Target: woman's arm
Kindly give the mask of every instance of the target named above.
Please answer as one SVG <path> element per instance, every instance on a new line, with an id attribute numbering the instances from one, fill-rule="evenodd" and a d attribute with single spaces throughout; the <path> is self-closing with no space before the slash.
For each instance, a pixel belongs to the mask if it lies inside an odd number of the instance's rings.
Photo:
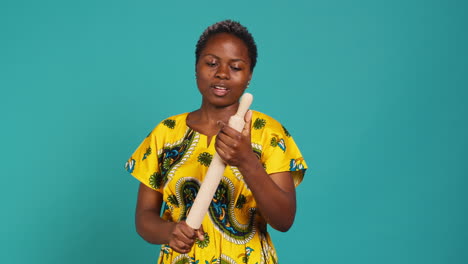
<path id="1" fill-rule="evenodd" d="M 279 231 L 285 232 L 289 230 L 294 221 L 296 210 L 296 197 L 294 184 L 290 172 L 281 172 L 268 175 L 261 164 L 257 165 L 244 164 L 238 167 L 239 171 L 244 175 L 244 179 L 252 192 L 256 201 L 261 214 L 272 227 Z M 257 158 L 254 156 L 255 160 L 259 162 Z"/>
<path id="2" fill-rule="evenodd" d="M 162 194 L 140 183 L 137 202 L 135 218 L 136 225 L 136 229 L 139 235 L 148 242 L 154 244 L 168 244 L 174 250 L 180 253 L 186 253 L 190 251 L 197 237 L 201 240 L 203 240 L 203 230 L 201 229 L 197 231 L 191 228 L 183 221 L 176 223 L 163 220 L 160 216 L 160 212 L 163 200 Z"/>
<path id="3" fill-rule="evenodd" d="M 251 114 L 250 110 L 246 116 L 246 124 L 242 132 L 240 133 L 224 124 L 219 133 L 215 144 L 216 150 L 223 160 L 229 165 L 237 167 L 242 174 L 257 203 L 259 211 L 268 223 L 274 228 L 283 232 L 287 231 L 293 225 L 296 209 L 296 200 L 295 187 L 290 172 L 281 172 L 268 175 L 253 151 L 251 145 L 251 137 L 250 133 L 251 121 Z"/>

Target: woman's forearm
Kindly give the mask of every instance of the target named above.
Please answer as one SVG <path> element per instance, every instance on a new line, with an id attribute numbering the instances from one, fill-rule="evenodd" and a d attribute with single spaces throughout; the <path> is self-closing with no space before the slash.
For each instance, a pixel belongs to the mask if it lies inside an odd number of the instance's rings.
<path id="1" fill-rule="evenodd" d="M 136 209 L 135 214 L 135 221 L 137 233 L 144 239 L 150 243 L 155 244 L 168 244 L 171 237 L 171 233 L 174 229 L 175 223 L 169 222 L 162 219 L 159 214 L 163 203 L 163 195 L 159 192 L 155 191 L 141 183 L 139 189 Z"/>
<path id="2" fill-rule="evenodd" d="M 168 244 L 173 230 L 176 223 L 166 221 L 162 219 L 156 211 L 151 209 L 141 210 L 142 211 L 137 212 L 136 217 L 136 228 L 139 235 L 148 242 L 152 244 Z"/>
<path id="3" fill-rule="evenodd" d="M 237 167 L 242 174 L 257 203 L 258 209 L 267 222 L 276 230 L 284 232 L 288 230 L 293 225 L 296 209 L 296 201 L 294 185 L 289 172 L 283 172 L 276 174 L 268 175 L 259 160 L 255 157 L 254 157 Z"/>

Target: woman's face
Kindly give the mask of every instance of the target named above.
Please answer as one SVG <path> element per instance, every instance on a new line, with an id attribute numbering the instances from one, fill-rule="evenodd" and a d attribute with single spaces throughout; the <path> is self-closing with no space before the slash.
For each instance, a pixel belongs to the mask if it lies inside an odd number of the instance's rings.
<path id="1" fill-rule="evenodd" d="M 207 42 L 205 47 L 201 53 L 196 67 L 197 85 L 202 95 L 204 104 L 209 104 L 216 107 L 224 107 L 236 104 L 246 88 L 252 76 L 250 68 L 250 59 L 248 55 L 248 48 L 242 40 L 228 33 L 220 33 L 211 37 Z"/>

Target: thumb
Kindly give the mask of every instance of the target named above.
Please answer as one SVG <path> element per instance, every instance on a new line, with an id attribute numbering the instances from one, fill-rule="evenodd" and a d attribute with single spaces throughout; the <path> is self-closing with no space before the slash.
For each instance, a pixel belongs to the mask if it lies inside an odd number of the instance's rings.
<path id="1" fill-rule="evenodd" d="M 226 124 L 222 121 L 220 119 L 218 122 L 217 120 L 217 124 L 216 122 L 218 128 L 220 129 L 218 130 L 222 130 Z"/>
<path id="2" fill-rule="evenodd" d="M 252 111 L 250 110 L 248 110 L 244 118 L 245 122 L 243 130 L 242 134 L 243 133 L 244 135 L 248 135 L 250 134 L 252 118 Z"/>
<path id="3" fill-rule="evenodd" d="M 203 226 L 201 225 L 199 229 L 197 230 L 196 231 L 198 239 L 198 240 L 203 241 L 205 239 L 204 234 Z"/>

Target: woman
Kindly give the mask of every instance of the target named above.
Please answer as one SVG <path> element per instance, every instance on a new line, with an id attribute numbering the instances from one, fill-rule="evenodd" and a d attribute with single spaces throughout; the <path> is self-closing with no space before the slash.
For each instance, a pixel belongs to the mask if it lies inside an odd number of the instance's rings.
<path id="1" fill-rule="evenodd" d="M 236 113 L 240 97 L 248 86 L 256 63 L 257 53 L 255 42 L 247 29 L 237 22 L 225 20 L 208 27 L 201 36 L 196 47 L 196 78 L 202 101 L 200 109 L 168 118 L 156 126 L 127 162 L 126 169 L 141 182 L 138 194 L 136 213 L 136 227 L 139 234 L 150 243 L 162 244 L 159 263 L 277 263 L 277 257 L 266 228 L 267 224 L 280 231 L 287 231 L 293 223 L 296 209 L 295 187 L 300 183 L 307 167 L 289 132 L 279 123 L 267 115 L 251 110 L 245 116 L 246 125 L 240 133 L 226 125 L 230 117 Z M 200 229 L 195 231 L 186 224 L 185 220 L 215 151 L 216 151 L 227 165 L 225 172 Z"/>

